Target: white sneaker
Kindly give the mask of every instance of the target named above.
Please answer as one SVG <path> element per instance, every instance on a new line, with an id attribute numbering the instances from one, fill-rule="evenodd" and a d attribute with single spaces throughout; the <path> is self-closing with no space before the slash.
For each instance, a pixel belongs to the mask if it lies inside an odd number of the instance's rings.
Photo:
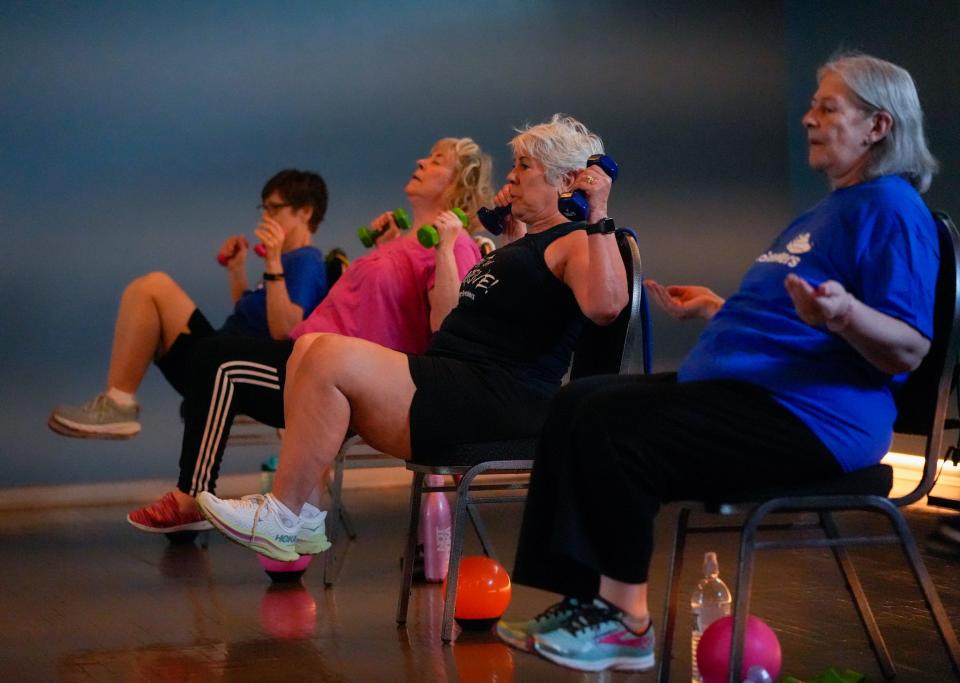
<path id="1" fill-rule="evenodd" d="M 271 495 L 254 494 L 238 499 L 222 500 L 208 492 L 201 492 L 197 498 L 200 508 L 209 521 L 229 539 L 279 561 L 292 561 L 298 559 L 299 555 L 295 549 L 300 525 L 298 521 L 289 526 L 285 524 L 276 502 Z"/>
<path id="2" fill-rule="evenodd" d="M 330 548 L 331 544 L 325 533 L 325 520 L 327 512 L 319 509 L 309 503 L 304 503 L 299 518 L 300 524 L 295 547 L 296 552 L 302 555 L 318 554 Z"/>

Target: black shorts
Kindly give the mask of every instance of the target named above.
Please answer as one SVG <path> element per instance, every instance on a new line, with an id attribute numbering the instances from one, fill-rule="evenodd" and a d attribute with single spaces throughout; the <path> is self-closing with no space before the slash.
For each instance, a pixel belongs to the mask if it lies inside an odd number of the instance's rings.
<path id="1" fill-rule="evenodd" d="M 170 384 L 181 396 L 185 396 L 187 388 L 190 384 L 192 368 L 192 357 L 197 343 L 202 339 L 219 334 L 199 310 L 195 309 L 187 322 L 188 332 L 179 334 L 170 348 L 162 357 L 156 359 L 155 364 Z"/>
<path id="2" fill-rule="evenodd" d="M 538 435 L 547 415 L 549 402 L 559 388 L 549 388 L 522 381 L 501 366 L 473 363 L 447 357 L 408 354 L 408 367 L 416 389 L 410 407 L 410 432 L 413 461 L 424 464 L 437 463 L 438 456 L 451 446 L 469 443 L 497 441 L 534 437 Z"/>

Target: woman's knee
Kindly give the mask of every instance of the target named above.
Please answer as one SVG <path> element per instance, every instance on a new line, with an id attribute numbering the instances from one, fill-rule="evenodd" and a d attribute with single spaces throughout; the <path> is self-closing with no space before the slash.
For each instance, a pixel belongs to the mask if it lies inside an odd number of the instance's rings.
<path id="1" fill-rule="evenodd" d="M 291 357 L 291 363 L 296 363 L 295 373 L 299 376 L 308 376 L 314 378 L 318 381 L 328 381 L 338 368 L 342 368 L 351 362 L 351 350 L 350 339 L 333 334 L 311 334 L 304 337 L 312 337 L 298 339 L 294 348 L 295 361 Z"/>
<path id="2" fill-rule="evenodd" d="M 125 292 L 133 292 L 155 294 L 178 286 L 174 279 L 166 273 L 161 271 L 154 271 L 141 276 L 133 280 L 127 287 Z"/>

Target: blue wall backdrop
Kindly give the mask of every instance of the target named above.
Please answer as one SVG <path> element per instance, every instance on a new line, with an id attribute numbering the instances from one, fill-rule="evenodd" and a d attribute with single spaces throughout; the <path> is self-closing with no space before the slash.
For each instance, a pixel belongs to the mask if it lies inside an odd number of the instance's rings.
<path id="1" fill-rule="evenodd" d="M 403 202 L 402 186 L 420 155 L 441 135 L 472 136 L 494 155 L 498 180 L 506 173 L 513 127 L 562 111 L 576 115 L 600 134 L 622 168 L 611 208 L 618 221 L 638 228 L 647 274 L 667 282 L 701 282 L 728 294 L 755 255 L 790 218 L 794 207 L 819 197 L 824 185 L 803 169 L 798 119 L 813 89 L 815 66 L 838 47 L 863 47 L 902 64 L 916 74 L 931 122 L 931 140 L 947 171 L 935 205 L 960 210 L 946 188 L 956 189 L 957 48 L 903 32 L 904 23 L 938 37 L 958 34 L 958 3 L 845 3 L 842 11 L 820 2 L 488 2 L 469 4 L 425 0 L 421 2 L 0 3 L 0 232 L 4 251 L 0 313 L 0 486 L 174 477 L 179 449 L 178 396 L 152 371 L 141 389 L 144 432 L 129 443 L 65 440 L 47 432 L 44 422 L 53 403 L 84 401 L 103 387 L 117 301 L 124 284 L 141 273 L 162 269 L 176 278 L 214 322 L 229 313 L 228 285 L 213 256 L 225 235 L 254 229 L 260 186 L 277 169 L 294 166 L 319 171 L 330 185 L 330 209 L 315 241 L 324 249 L 340 244 L 355 258 L 363 251 L 353 235 L 357 225 Z M 696 324 L 682 326 L 656 317 L 657 367 L 673 368 L 700 332 Z M 227 455 L 224 472 L 249 471 L 264 454 L 235 450 Z"/>

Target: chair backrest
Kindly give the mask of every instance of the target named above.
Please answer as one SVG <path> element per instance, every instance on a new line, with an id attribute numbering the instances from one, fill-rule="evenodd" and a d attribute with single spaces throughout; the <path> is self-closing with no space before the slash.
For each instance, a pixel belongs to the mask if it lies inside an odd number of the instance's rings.
<path id="1" fill-rule="evenodd" d="M 894 428 L 897 433 L 925 436 L 926 441 L 924 474 L 913 491 L 895 500 L 898 505 L 909 504 L 925 496 L 933 486 L 941 452 L 944 426 L 949 398 L 960 349 L 960 262 L 960 236 L 954 223 L 946 213 L 934 212 L 939 238 L 940 262 L 936 286 L 934 312 L 934 331 L 930 349 L 918 369 L 914 371 L 896 395 L 898 413 Z"/>
<path id="2" fill-rule="evenodd" d="M 643 314 L 645 306 L 640 253 L 634 233 L 627 229 L 618 229 L 615 236 L 625 265 L 629 294 L 629 302 L 613 323 L 602 327 L 587 321 L 577 342 L 570 377 L 574 379 L 597 374 L 639 374 L 649 370 L 649 335 L 647 327 L 649 318 Z"/>

